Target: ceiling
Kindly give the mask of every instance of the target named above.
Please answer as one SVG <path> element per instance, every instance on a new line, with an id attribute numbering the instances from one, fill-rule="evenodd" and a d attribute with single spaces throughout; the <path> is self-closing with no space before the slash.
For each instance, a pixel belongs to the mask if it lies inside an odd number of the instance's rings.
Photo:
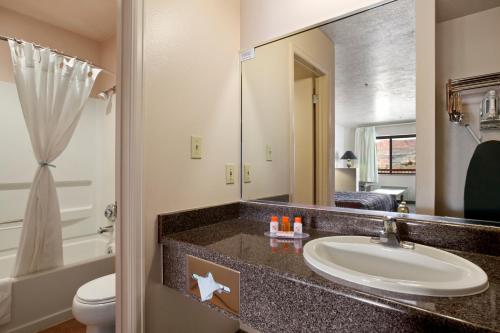
<path id="1" fill-rule="evenodd" d="M 415 0 L 399 0 L 332 23 L 320 28 L 333 42 L 335 46 L 335 123 L 348 127 L 357 127 L 361 125 L 404 122 L 415 121 L 416 115 L 415 95 L 416 87 L 415 18 Z"/>
<path id="2" fill-rule="evenodd" d="M 436 5 L 436 20 L 438 23 L 460 17 L 472 14 L 500 6 L 500 0 L 437 0 Z"/>
<path id="3" fill-rule="evenodd" d="M 83 0 L 79 1 L 61 0 L 0 0 L 0 6 L 36 19 L 43 22 L 62 28 L 97 41 L 104 41 L 116 35 L 118 5 L 117 0 Z"/>

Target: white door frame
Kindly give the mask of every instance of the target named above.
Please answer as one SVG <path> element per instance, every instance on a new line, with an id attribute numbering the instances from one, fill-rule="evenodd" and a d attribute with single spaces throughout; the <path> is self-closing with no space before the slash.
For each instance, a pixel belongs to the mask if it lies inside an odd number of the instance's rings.
<path id="1" fill-rule="evenodd" d="M 142 165 L 143 157 L 142 148 L 143 104 L 142 100 L 143 92 L 142 82 L 143 72 L 143 0 L 121 0 L 119 13 L 118 34 L 117 99 L 117 141 L 118 145 L 117 154 L 117 188 L 118 218 L 116 226 L 116 293 L 117 297 L 116 306 L 116 332 L 144 332 L 145 266 L 143 237 L 142 200 Z"/>

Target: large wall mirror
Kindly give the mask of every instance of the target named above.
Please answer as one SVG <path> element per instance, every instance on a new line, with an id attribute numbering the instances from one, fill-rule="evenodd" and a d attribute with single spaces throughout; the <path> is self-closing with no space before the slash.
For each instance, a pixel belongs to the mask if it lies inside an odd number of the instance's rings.
<path id="1" fill-rule="evenodd" d="M 419 206 L 416 193 L 418 173 L 428 166 L 417 165 L 416 65 L 416 0 L 397 0 L 283 39 L 255 48 L 255 57 L 242 62 L 242 198 L 248 200 L 260 200 L 380 211 L 416 213 Z M 500 0 L 457 1 L 436 0 L 436 183 L 436 215 L 479 220 L 500 221 L 500 147 L 499 115 L 500 75 L 500 44 L 495 41 L 500 31 Z"/>

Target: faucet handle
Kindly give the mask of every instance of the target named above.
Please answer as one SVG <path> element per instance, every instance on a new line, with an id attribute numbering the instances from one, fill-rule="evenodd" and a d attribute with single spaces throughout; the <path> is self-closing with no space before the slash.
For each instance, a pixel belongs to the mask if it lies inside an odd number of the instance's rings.
<path id="1" fill-rule="evenodd" d="M 397 228 L 396 219 L 392 217 L 388 216 L 384 216 L 383 218 L 384 228 L 384 233 L 397 233 Z"/>
<path id="2" fill-rule="evenodd" d="M 104 214 L 104 215 L 111 223 L 115 222 L 117 215 L 117 204 L 115 201 L 114 203 L 108 204 L 105 209 Z"/>

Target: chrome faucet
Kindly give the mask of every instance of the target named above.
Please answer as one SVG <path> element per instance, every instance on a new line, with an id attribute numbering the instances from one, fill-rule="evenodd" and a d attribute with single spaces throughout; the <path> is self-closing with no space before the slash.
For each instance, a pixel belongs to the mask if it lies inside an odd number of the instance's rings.
<path id="1" fill-rule="evenodd" d="M 383 221 L 383 229 L 379 237 L 372 237 L 372 242 L 380 243 L 382 245 L 395 248 L 401 247 L 409 249 L 414 249 L 415 244 L 411 242 L 401 241 L 398 232 L 397 222 L 396 218 L 388 216 L 384 216 Z"/>
<path id="2" fill-rule="evenodd" d="M 400 245 L 400 240 L 398 235 L 398 231 L 396 221 L 396 220 L 397 219 L 386 216 L 383 219 L 383 230 L 380 237 L 379 238 L 381 243 L 390 247 L 399 247 Z"/>

